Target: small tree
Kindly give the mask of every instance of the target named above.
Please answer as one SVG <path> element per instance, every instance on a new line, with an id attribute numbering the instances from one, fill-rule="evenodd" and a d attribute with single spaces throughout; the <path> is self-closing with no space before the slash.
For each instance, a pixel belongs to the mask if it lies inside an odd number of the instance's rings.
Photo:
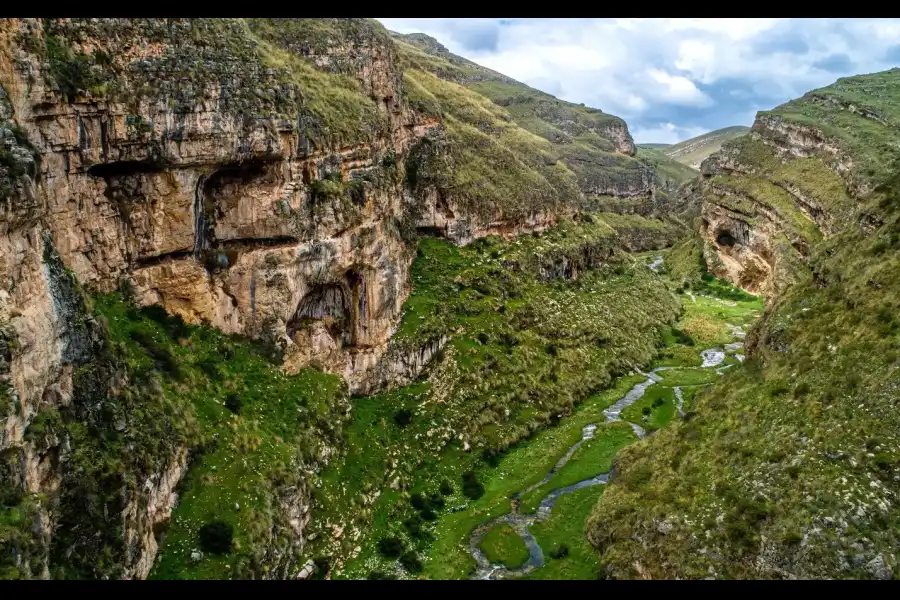
<path id="1" fill-rule="evenodd" d="M 387 538 L 383 538 L 377 542 L 377 546 L 379 553 L 386 558 L 398 558 L 403 553 L 404 547 L 402 540 L 395 537 L 389 537 Z"/>
<path id="2" fill-rule="evenodd" d="M 418 556 L 412 550 L 400 556 L 400 563 L 410 574 L 417 574 L 422 572 L 423 566 Z"/>
<path id="3" fill-rule="evenodd" d="M 222 555 L 230 553 L 232 549 L 233 537 L 233 526 L 226 522 L 220 520 L 216 520 L 202 526 L 199 531 L 200 544 L 203 550 L 209 553 Z"/>
<path id="4" fill-rule="evenodd" d="M 242 400 L 238 395 L 234 393 L 230 393 L 226 398 L 224 403 L 226 408 L 235 414 L 239 413 L 242 407 Z"/>
<path id="5" fill-rule="evenodd" d="M 473 472 L 469 471 L 462 475 L 463 489 L 463 494 L 467 497 L 473 500 L 479 499 L 484 493 L 484 487 L 477 479 L 476 475 Z"/>
<path id="6" fill-rule="evenodd" d="M 397 425 L 401 427 L 405 427 L 411 423 L 413 415 L 411 410 L 407 409 L 401 409 L 394 414 L 394 420 Z"/>
<path id="7" fill-rule="evenodd" d="M 451 495 L 453 493 L 454 489 L 451 482 L 445 478 L 441 483 L 439 489 L 440 493 L 445 496 Z"/>

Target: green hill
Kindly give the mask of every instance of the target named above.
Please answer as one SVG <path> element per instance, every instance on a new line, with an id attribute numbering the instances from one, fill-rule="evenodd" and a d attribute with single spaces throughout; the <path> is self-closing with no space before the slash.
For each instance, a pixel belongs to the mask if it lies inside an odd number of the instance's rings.
<path id="1" fill-rule="evenodd" d="M 606 574 L 618 578 L 896 578 L 900 515 L 895 499 L 900 491 L 900 421 L 896 407 L 900 361 L 900 320 L 897 316 L 900 293 L 900 128 L 900 68 L 884 72 L 850 77 L 758 115 L 753 133 L 729 142 L 706 165 L 697 193 L 702 201 L 701 238 L 670 254 L 671 269 L 690 285 L 700 281 L 699 260 L 714 273 L 768 292 L 768 309 L 746 338 L 747 361 L 696 396 L 692 410 L 677 424 L 619 454 L 617 475 L 596 507 L 586 529 Z"/>
<path id="2" fill-rule="evenodd" d="M 750 128 L 743 126 L 734 126 L 712 131 L 707 133 L 675 144 L 667 145 L 663 150 L 666 155 L 675 160 L 694 169 L 699 169 L 702 162 L 709 156 L 720 149 L 724 143 L 748 133 Z"/>

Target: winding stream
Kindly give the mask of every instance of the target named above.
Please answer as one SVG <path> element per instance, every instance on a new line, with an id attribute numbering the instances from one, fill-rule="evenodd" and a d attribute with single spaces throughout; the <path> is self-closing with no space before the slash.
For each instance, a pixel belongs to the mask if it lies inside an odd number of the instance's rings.
<path id="1" fill-rule="evenodd" d="M 610 473 L 603 473 L 568 486 L 551 490 L 541 501 L 535 514 L 520 514 L 519 509 L 521 497 L 551 480 L 569 461 L 586 440 L 592 439 L 599 425 L 623 420 L 621 416 L 622 411 L 642 398 L 648 389 L 663 380 L 657 373 L 666 370 L 675 370 L 689 367 L 658 367 L 645 374 L 648 379 L 635 385 L 621 398 L 603 411 L 605 418 L 604 422 L 589 424 L 583 428 L 581 439 L 569 448 L 561 458 L 540 481 L 514 494 L 511 498 L 511 512 L 482 524 L 474 529 L 469 538 L 468 549 L 478 565 L 473 579 L 493 580 L 524 575 L 544 565 L 545 561 L 541 547 L 529 530 L 530 526 L 549 518 L 557 500 L 562 496 L 587 487 L 606 484 L 609 479 Z M 510 569 L 501 564 L 492 564 L 480 548 L 481 541 L 492 528 L 503 523 L 508 524 L 524 541 L 529 553 L 529 559 L 518 569 Z M 736 341 L 723 348 L 711 348 L 701 352 L 702 368 L 714 369 L 720 376 L 731 365 L 725 364 L 726 352 L 736 352 L 744 347 L 742 340 L 745 334 L 741 327 L 729 325 Z M 684 417 L 682 386 L 673 386 L 676 403 L 676 410 L 679 416 Z M 628 422 L 639 440 L 648 435 L 639 424 Z M 663 260 L 658 256 L 648 268 L 657 271 Z M 738 361 L 743 361 L 743 354 L 734 354 Z"/>
<path id="2" fill-rule="evenodd" d="M 519 514 L 519 504 L 521 496 L 550 481 L 571 458 L 578 448 L 587 440 L 592 439 L 599 424 L 623 421 L 620 415 L 622 411 L 642 398 L 648 389 L 662 380 L 658 373 L 665 370 L 676 370 L 690 367 L 669 367 L 663 366 L 646 373 L 646 380 L 635 385 L 621 398 L 603 411 L 605 421 L 588 425 L 583 428 L 581 439 L 569 448 L 542 480 L 513 495 L 511 499 L 511 512 L 482 524 L 473 530 L 469 540 L 469 551 L 477 563 L 477 569 L 472 578 L 492 580 L 524 575 L 545 564 L 542 550 L 528 528 L 535 523 L 543 521 L 549 517 L 558 498 L 564 495 L 590 486 L 606 484 L 610 473 L 603 473 L 568 486 L 552 490 L 541 501 L 536 512 L 532 514 Z M 502 523 L 510 525 L 524 541 L 529 553 L 529 558 L 523 566 L 517 569 L 508 569 L 505 565 L 491 563 L 480 548 L 480 543 L 489 530 Z M 717 347 L 702 351 L 703 368 L 714 368 L 721 375 L 725 369 L 731 365 L 720 366 L 725 360 L 725 352 Z M 676 409 L 680 417 L 684 415 L 681 385 L 672 388 L 676 398 Z M 637 424 L 628 422 L 640 440 L 647 435 L 644 429 Z"/>

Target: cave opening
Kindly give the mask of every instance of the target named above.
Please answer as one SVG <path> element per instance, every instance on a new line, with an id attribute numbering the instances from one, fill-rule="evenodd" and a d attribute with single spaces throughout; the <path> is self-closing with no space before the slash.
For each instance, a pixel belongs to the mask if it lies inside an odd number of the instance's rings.
<path id="1" fill-rule="evenodd" d="M 717 233 L 716 240 L 718 245 L 726 247 L 731 247 L 735 245 L 736 241 L 730 232 L 726 230 L 722 230 Z"/>
<path id="2" fill-rule="evenodd" d="M 360 344 L 359 334 L 365 332 L 369 309 L 366 290 L 366 280 L 362 273 L 351 269 L 344 274 L 343 281 L 317 284 L 301 299 L 293 316 L 287 324 L 287 334 L 292 340 L 299 331 L 306 329 L 318 322 L 322 324 L 334 340 L 342 347 L 356 347 Z"/>

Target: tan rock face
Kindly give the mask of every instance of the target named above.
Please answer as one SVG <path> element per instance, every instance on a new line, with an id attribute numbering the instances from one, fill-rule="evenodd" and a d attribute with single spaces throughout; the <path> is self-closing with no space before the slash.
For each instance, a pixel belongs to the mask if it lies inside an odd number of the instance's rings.
<path id="1" fill-rule="evenodd" d="M 42 408 L 72 403 L 72 371 L 87 350 L 70 305 L 72 291 L 59 288 L 64 266 L 88 289 L 109 292 L 128 281 L 141 304 L 158 303 L 192 323 L 205 323 L 227 332 L 267 338 L 284 346 L 288 372 L 315 364 L 346 377 L 355 391 L 385 380 L 374 373 L 408 293 L 407 274 L 412 255 L 396 226 L 407 206 L 402 190 L 402 159 L 409 145 L 439 123 L 416 118 L 405 106 L 390 48 L 336 45 L 328 52 L 333 62 L 349 51 L 358 59 L 356 76 L 390 127 L 344 147 L 311 142 L 301 123 L 225 108 L 224 85 L 207 85 L 189 105 L 174 106 L 165 97 L 103 100 L 83 95 L 68 99 L 51 88 L 41 72 L 43 58 L 22 40 L 41 40 L 40 22 L 10 19 L 0 22 L 0 84 L 11 105 L 10 120 L 22 128 L 40 156 L 40 177 L 23 179 L 11 196 L 0 201 L 0 327 L 10 339 L 0 373 L 15 408 L 5 412 L 0 449 L 18 455 L 20 486 L 31 492 L 53 492 L 59 485 L 60 440 L 27 441 L 23 433 Z M 187 467 L 184 449 L 169 460 L 122 512 L 126 550 L 123 577 L 144 578 L 150 571 L 157 549 L 152 527 L 168 519 L 176 499 L 174 489 Z M 91 38 L 78 47 L 84 52 L 109 51 L 123 66 L 173 53 L 173 48 L 154 40 L 126 39 L 130 31 L 115 39 Z M 302 489 L 285 500 L 298 541 L 308 520 L 309 495 Z M 62 259 L 56 267 L 48 251 Z M 176 70 L 159 77 L 179 77 Z M 42 515 L 52 529 L 52 515 Z"/>

